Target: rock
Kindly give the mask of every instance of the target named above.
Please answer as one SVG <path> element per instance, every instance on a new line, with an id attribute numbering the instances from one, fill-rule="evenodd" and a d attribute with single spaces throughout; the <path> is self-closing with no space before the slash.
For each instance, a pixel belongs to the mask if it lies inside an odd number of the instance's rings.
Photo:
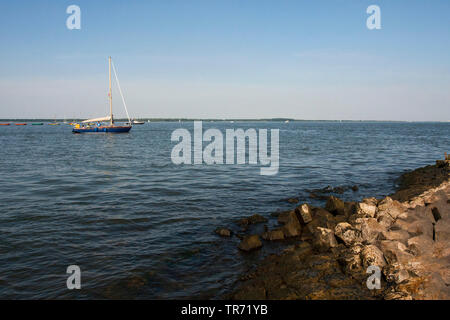
<path id="1" fill-rule="evenodd" d="M 409 252 L 405 244 L 398 241 L 382 240 L 380 244 L 380 247 L 385 257 L 386 261 L 390 264 L 399 263 L 406 264 L 413 259 L 414 256 Z"/>
<path id="2" fill-rule="evenodd" d="M 340 264 L 344 266 L 344 271 L 348 274 L 350 274 L 363 271 L 362 270 L 362 261 L 361 257 L 362 245 L 360 244 L 356 244 L 353 246 L 348 250 L 346 250 L 343 254 L 339 255 L 338 259 L 340 263 Z"/>
<path id="3" fill-rule="evenodd" d="M 377 200 L 374 198 L 367 198 L 369 199 L 364 199 L 362 202 L 357 204 L 357 208 L 356 210 L 358 215 L 361 215 L 365 217 L 369 217 L 371 218 L 375 217 L 375 215 L 377 207 Z"/>
<path id="4" fill-rule="evenodd" d="M 343 215 L 345 214 L 344 209 L 344 202 L 338 198 L 333 196 L 330 196 L 326 204 L 325 209 L 331 213 L 335 215 Z"/>
<path id="5" fill-rule="evenodd" d="M 409 272 L 402 266 L 404 265 L 399 264 L 395 264 L 386 266 L 383 270 L 383 274 L 384 274 L 387 281 L 389 282 L 393 282 L 397 284 L 399 284 L 409 279 L 410 277 Z"/>
<path id="6" fill-rule="evenodd" d="M 395 221 L 388 213 L 385 213 L 381 215 L 378 215 L 377 220 L 380 225 L 386 229 L 388 229 L 393 225 Z"/>
<path id="7" fill-rule="evenodd" d="M 295 204 L 299 202 L 298 198 L 290 198 L 286 200 L 288 203 Z"/>
<path id="8" fill-rule="evenodd" d="M 399 202 L 395 200 L 394 200 L 390 197 L 386 197 L 378 204 L 377 209 L 377 217 L 382 216 L 388 213 L 390 217 L 395 220 L 398 216 L 406 211 L 406 208 Z"/>
<path id="9" fill-rule="evenodd" d="M 347 222 L 347 217 L 343 215 L 338 215 L 334 217 L 334 220 L 336 224 L 343 222 Z"/>
<path id="10" fill-rule="evenodd" d="M 305 203 L 295 209 L 296 212 L 300 218 L 300 222 L 304 223 L 302 224 L 307 224 L 312 221 L 312 210 L 309 205 Z"/>
<path id="11" fill-rule="evenodd" d="M 288 215 L 285 220 L 286 221 L 283 227 L 282 228 L 284 234 L 286 238 L 291 237 L 300 236 L 302 228 L 295 212 L 296 211 L 290 211 Z"/>
<path id="12" fill-rule="evenodd" d="M 356 185 L 355 185 L 351 187 L 351 190 L 355 192 L 359 190 L 359 187 Z"/>
<path id="13" fill-rule="evenodd" d="M 366 269 L 370 266 L 377 266 L 381 269 L 386 266 L 386 263 L 383 252 L 376 246 L 374 245 L 366 245 L 362 250 L 361 255 L 364 268 Z"/>
<path id="14" fill-rule="evenodd" d="M 286 211 L 282 212 L 279 214 L 277 219 L 278 223 L 283 224 L 287 223 L 289 219 L 290 213 L 291 215 L 292 210 L 290 211 Z"/>
<path id="15" fill-rule="evenodd" d="M 356 213 L 357 211 L 357 203 L 355 202 L 344 202 L 344 213 L 345 217 L 348 217 Z"/>
<path id="16" fill-rule="evenodd" d="M 223 237 L 230 237 L 232 233 L 231 230 L 230 230 L 226 228 L 219 228 L 215 230 L 215 233 Z"/>
<path id="17" fill-rule="evenodd" d="M 314 233 L 314 237 L 313 244 L 314 248 L 318 250 L 323 252 L 327 251 L 331 248 L 335 247 L 338 245 L 335 237 L 332 230 L 326 228 L 318 227 Z"/>
<path id="18" fill-rule="evenodd" d="M 384 226 L 377 222 L 377 220 L 373 218 L 363 218 L 358 220 L 361 232 L 361 237 L 363 242 L 365 243 L 369 243 L 370 244 L 375 242 L 378 238 L 380 233 L 381 233 L 387 230 Z"/>
<path id="19" fill-rule="evenodd" d="M 445 168 L 450 166 L 450 160 L 436 160 L 436 166 L 439 168 Z"/>
<path id="20" fill-rule="evenodd" d="M 407 241 L 408 248 L 411 253 L 416 256 L 421 255 L 432 255 L 434 250 L 434 241 L 427 236 L 425 235 L 421 235 L 410 238 Z"/>
<path id="21" fill-rule="evenodd" d="M 435 225 L 434 228 L 435 241 L 440 241 L 448 243 L 450 242 L 450 220 L 448 219 L 439 219 Z"/>
<path id="22" fill-rule="evenodd" d="M 309 241 L 313 239 L 314 238 L 313 234 L 307 226 L 306 228 L 302 228 L 302 232 L 300 238 L 301 241 Z"/>
<path id="23" fill-rule="evenodd" d="M 411 294 L 410 296 L 409 294 L 402 292 L 394 292 L 396 291 L 388 293 L 384 296 L 384 300 L 412 300 Z"/>
<path id="24" fill-rule="evenodd" d="M 410 236 L 408 232 L 404 230 L 393 230 L 389 231 L 383 231 L 380 236 L 381 239 L 386 240 L 396 240 L 406 244 Z"/>
<path id="25" fill-rule="evenodd" d="M 232 296 L 232 300 L 249 300 L 247 299 L 256 300 L 262 300 L 267 299 L 267 293 L 265 288 L 261 285 L 256 284 L 254 285 L 248 285 L 242 288 Z"/>
<path id="26" fill-rule="evenodd" d="M 268 231 L 265 232 L 260 236 L 265 240 L 273 241 L 278 240 L 283 240 L 284 238 L 284 234 L 283 230 L 279 229 L 274 229 L 276 230 Z"/>
<path id="27" fill-rule="evenodd" d="M 357 242 L 361 242 L 361 239 L 360 232 L 353 227 L 353 226 L 346 222 L 341 222 L 336 225 L 335 230 L 335 236 L 344 242 L 346 246 L 350 246 L 355 243 Z"/>
<path id="28" fill-rule="evenodd" d="M 326 200 L 328 199 L 328 196 L 322 195 L 317 194 L 317 193 L 312 192 L 309 194 L 309 198 L 313 199 Z"/>
<path id="29" fill-rule="evenodd" d="M 291 210 L 286 211 L 278 210 L 276 211 L 271 213 L 270 216 L 272 217 L 276 217 L 277 219 L 280 215 L 285 214 Z"/>
<path id="30" fill-rule="evenodd" d="M 250 236 L 245 236 L 240 243 L 238 247 L 240 249 L 244 251 L 249 251 L 257 249 L 261 247 L 262 247 L 262 243 L 258 235 L 248 235 Z"/>
<path id="31" fill-rule="evenodd" d="M 327 211 L 321 208 L 314 208 L 313 213 L 313 220 L 309 223 L 306 226 L 310 233 L 314 234 L 317 227 L 321 227 L 330 229 L 334 230 L 336 223 L 335 219 L 333 215 Z"/>
<path id="32" fill-rule="evenodd" d="M 238 224 L 242 226 L 247 226 L 252 224 L 263 223 L 268 221 L 267 219 L 262 216 L 258 214 L 255 214 L 251 216 L 246 218 L 243 218 L 237 221 Z"/>
<path id="33" fill-rule="evenodd" d="M 342 194 L 344 193 L 346 188 L 342 186 L 339 186 L 334 188 L 333 187 L 332 192 L 338 194 Z"/>
<path id="34" fill-rule="evenodd" d="M 441 219 L 442 219 L 442 217 L 438 208 L 434 207 L 433 209 L 432 207 L 432 214 L 434 218 L 435 222 L 436 222 Z"/>

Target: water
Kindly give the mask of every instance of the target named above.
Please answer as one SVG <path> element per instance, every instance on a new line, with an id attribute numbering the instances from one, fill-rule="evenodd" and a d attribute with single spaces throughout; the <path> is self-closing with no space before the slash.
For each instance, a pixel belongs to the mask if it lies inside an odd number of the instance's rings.
<path id="1" fill-rule="evenodd" d="M 69 126 L 50 126 L 0 127 L 0 298 L 219 298 L 228 292 L 240 275 L 269 252 L 276 251 L 281 244 L 266 244 L 262 250 L 249 254 L 240 253 L 237 248 L 238 238 L 223 239 L 213 233 L 217 226 L 236 227 L 234 220 L 255 213 L 268 217 L 273 211 L 294 207 L 281 199 L 295 196 L 309 202 L 307 189 L 356 184 L 360 187 L 358 192 L 349 191 L 341 196 L 346 199 L 360 199 L 366 196 L 384 196 L 394 191 L 396 178 L 406 170 L 430 164 L 450 150 L 450 123 L 348 123 L 326 122 L 203 122 L 204 130 L 212 126 L 225 132 L 225 128 L 280 128 L 280 168 L 277 176 L 260 176 L 260 165 L 177 166 L 171 163 L 170 152 L 175 143 L 170 141 L 171 132 L 180 126 L 193 131 L 193 123 L 154 122 L 140 126 L 135 126 L 129 134 L 105 134 L 73 135 Z M 66 287 L 66 267 L 73 264 L 80 266 L 82 273 L 82 289 L 69 291 Z"/>

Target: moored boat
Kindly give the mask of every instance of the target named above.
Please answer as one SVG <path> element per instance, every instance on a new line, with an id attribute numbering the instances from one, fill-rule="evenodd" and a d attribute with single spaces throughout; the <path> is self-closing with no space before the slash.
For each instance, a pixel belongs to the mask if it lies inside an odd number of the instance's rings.
<path id="1" fill-rule="evenodd" d="M 32 125 L 43 125 L 43 123 L 41 122 L 39 123 L 32 123 Z"/>
<path id="2" fill-rule="evenodd" d="M 0 123 L 0 125 L 4 126 L 8 126 L 11 124 L 9 123 Z"/>
<path id="3" fill-rule="evenodd" d="M 115 125 L 114 120 L 112 109 L 112 97 L 111 74 L 111 56 L 108 60 L 109 64 L 109 94 L 108 92 L 110 111 L 110 115 L 105 117 L 100 118 L 96 118 L 85 120 L 80 124 L 75 124 L 72 131 L 74 133 L 125 133 L 130 131 L 132 127 L 131 125 Z M 116 80 L 128 118 L 128 122 L 131 123 L 123 96 L 121 90 L 116 71 L 113 64 L 112 65 Z M 103 125 L 102 122 L 106 122 L 104 121 L 109 121 L 109 125 Z"/>
<path id="4" fill-rule="evenodd" d="M 27 123 L 15 123 L 16 126 L 23 126 L 27 125 Z"/>

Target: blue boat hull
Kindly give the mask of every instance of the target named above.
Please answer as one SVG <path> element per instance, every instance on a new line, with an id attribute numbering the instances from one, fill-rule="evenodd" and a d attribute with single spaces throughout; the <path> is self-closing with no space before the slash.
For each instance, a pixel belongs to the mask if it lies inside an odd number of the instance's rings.
<path id="1" fill-rule="evenodd" d="M 100 127 L 80 128 L 73 128 L 72 132 L 75 133 L 125 133 L 129 132 L 132 127 L 133 126 L 98 126 Z"/>

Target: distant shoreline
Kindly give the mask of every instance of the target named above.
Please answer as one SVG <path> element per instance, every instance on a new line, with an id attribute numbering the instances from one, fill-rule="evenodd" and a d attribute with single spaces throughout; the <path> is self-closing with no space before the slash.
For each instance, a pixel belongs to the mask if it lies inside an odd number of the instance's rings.
<path id="1" fill-rule="evenodd" d="M 289 118 L 273 118 L 251 119 L 232 118 L 228 119 L 204 118 L 134 118 L 135 120 L 155 122 L 184 122 L 201 121 L 208 122 L 212 121 L 217 122 L 228 122 L 232 121 L 245 122 L 283 122 L 287 121 L 291 122 L 313 122 L 336 123 L 407 123 L 450 123 L 450 121 L 417 121 L 395 120 L 316 120 L 295 119 Z M 30 122 L 34 121 L 49 122 L 79 122 L 85 120 L 85 118 L 81 119 L 75 119 L 71 118 L 63 119 L 34 118 L 1 118 L 0 122 Z M 127 122 L 129 119 L 119 118 L 114 120 L 118 122 Z"/>

